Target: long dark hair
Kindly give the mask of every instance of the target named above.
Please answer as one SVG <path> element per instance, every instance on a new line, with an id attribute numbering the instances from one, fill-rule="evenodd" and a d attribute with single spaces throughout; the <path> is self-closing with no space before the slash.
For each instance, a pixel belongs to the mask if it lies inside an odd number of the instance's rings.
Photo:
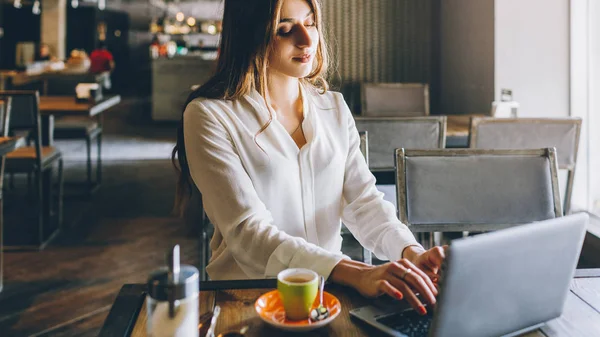
<path id="1" fill-rule="evenodd" d="M 233 100 L 238 99 L 256 89 L 265 98 L 267 78 L 267 61 L 269 56 L 272 39 L 276 36 L 283 0 L 224 0 L 223 25 L 219 56 L 215 75 L 199 88 L 190 94 L 183 109 L 193 100 L 199 97 Z M 177 133 L 177 141 L 172 153 L 172 162 L 178 175 L 178 179 L 174 210 L 179 215 L 183 215 L 193 188 L 185 150 L 182 111 L 182 116 Z M 320 4 L 320 0 L 307 0 L 314 13 L 316 26 L 320 34 L 314 70 L 306 77 L 300 80 L 304 83 L 311 85 L 324 92 L 329 88 L 325 76 L 328 66 L 328 58 L 327 47 L 323 33 Z M 265 131 L 272 119 L 272 115 L 269 120 L 258 133 Z"/>

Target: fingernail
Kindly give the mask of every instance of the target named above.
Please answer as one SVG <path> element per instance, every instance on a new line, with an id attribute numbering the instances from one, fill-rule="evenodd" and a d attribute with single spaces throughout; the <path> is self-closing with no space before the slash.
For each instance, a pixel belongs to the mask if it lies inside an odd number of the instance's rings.
<path id="1" fill-rule="evenodd" d="M 403 298 L 403 294 L 400 292 L 396 292 L 395 294 L 398 300 L 402 300 Z"/>
<path id="2" fill-rule="evenodd" d="M 434 282 L 438 282 L 438 277 L 433 277 L 432 280 Z"/>
<path id="3" fill-rule="evenodd" d="M 425 315 L 427 312 L 424 306 L 419 306 L 418 308 L 419 312 L 421 315 Z"/>

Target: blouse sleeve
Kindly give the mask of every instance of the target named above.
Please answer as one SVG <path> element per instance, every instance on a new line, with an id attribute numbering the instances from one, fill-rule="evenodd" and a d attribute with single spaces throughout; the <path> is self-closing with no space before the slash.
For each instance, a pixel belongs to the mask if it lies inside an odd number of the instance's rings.
<path id="1" fill-rule="evenodd" d="M 347 121 L 348 147 L 343 190 L 344 204 L 342 219 L 344 223 L 362 245 L 374 253 L 378 258 L 386 260 L 398 260 L 402 258 L 402 253 L 405 248 L 412 245 L 421 247 L 408 227 L 397 218 L 396 209 L 393 204 L 383 199 L 383 193 L 377 190 L 375 185 L 376 181 L 369 168 L 360 149 L 360 138 L 352 115 L 341 94 L 336 94 L 337 106 L 341 111 L 343 119 Z"/>
<path id="2" fill-rule="evenodd" d="M 212 111 L 201 101 L 192 101 L 187 107 L 184 113 L 184 137 L 187 157 L 192 179 L 202 194 L 205 209 L 210 219 L 222 234 L 226 245 L 242 270 L 251 278 L 275 277 L 278 272 L 287 268 L 308 268 L 327 278 L 337 263 L 346 257 L 340 254 L 334 254 L 303 239 L 286 234 L 275 226 L 271 214 L 257 194 L 252 181 L 243 166 L 234 143 L 224 125 L 215 117 L 216 113 Z"/>

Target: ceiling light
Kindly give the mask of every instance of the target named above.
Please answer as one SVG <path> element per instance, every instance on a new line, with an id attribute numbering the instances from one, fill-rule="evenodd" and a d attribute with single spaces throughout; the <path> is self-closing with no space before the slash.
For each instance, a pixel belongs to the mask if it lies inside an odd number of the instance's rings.
<path id="1" fill-rule="evenodd" d="M 77 8 L 79 5 L 79 1 L 77 0 L 71 0 L 71 5 L 73 8 Z"/>
<path id="2" fill-rule="evenodd" d="M 14 0 L 13 5 L 14 7 L 18 9 L 22 8 L 22 5 L 21 0 Z"/>
<path id="3" fill-rule="evenodd" d="M 187 20 L 187 24 L 192 27 L 196 24 L 196 19 L 192 17 L 189 17 Z"/>
<path id="4" fill-rule="evenodd" d="M 215 35 L 217 32 L 216 26 L 213 24 L 212 24 L 207 27 L 207 32 L 212 35 Z"/>
<path id="5" fill-rule="evenodd" d="M 36 15 L 40 15 L 41 13 L 40 1 L 39 0 L 35 0 L 33 4 L 32 11 L 33 14 Z"/>
<path id="6" fill-rule="evenodd" d="M 184 13 L 180 12 L 179 11 L 176 15 L 176 20 L 180 22 L 184 21 L 185 18 Z"/>

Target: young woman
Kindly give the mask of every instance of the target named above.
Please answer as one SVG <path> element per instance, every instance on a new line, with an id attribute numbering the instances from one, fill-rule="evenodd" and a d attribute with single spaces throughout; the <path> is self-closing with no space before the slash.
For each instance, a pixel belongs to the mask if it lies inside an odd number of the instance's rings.
<path id="1" fill-rule="evenodd" d="M 420 293 L 426 302 L 435 304 L 437 272 L 445 254 L 440 247 L 425 251 L 417 242 L 408 228 L 397 219 L 394 206 L 383 199 L 359 149 L 359 136 L 349 109 L 340 94 L 328 91 L 324 75 L 327 69 L 327 51 L 318 0 L 277 0 L 265 1 L 225 0 L 222 38 L 216 75 L 191 95 L 183 115 L 173 156 L 177 155 L 179 172 L 178 206 L 183 207 L 194 183 L 203 196 L 204 209 L 216 228 L 211 243 L 212 257 L 206 271 L 212 279 L 236 279 L 275 277 L 282 269 L 300 267 L 312 269 L 332 281 L 354 287 L 365 296 L 377 296 L 384 293 L 398 299 L 406 298 L 416 310 L 424 314 L 426 310 L 414 293 Z M 341 253 L 341 220 L 364 246 L 379 256 L 395 262 L 374 266 L 350 260 Z"/>

